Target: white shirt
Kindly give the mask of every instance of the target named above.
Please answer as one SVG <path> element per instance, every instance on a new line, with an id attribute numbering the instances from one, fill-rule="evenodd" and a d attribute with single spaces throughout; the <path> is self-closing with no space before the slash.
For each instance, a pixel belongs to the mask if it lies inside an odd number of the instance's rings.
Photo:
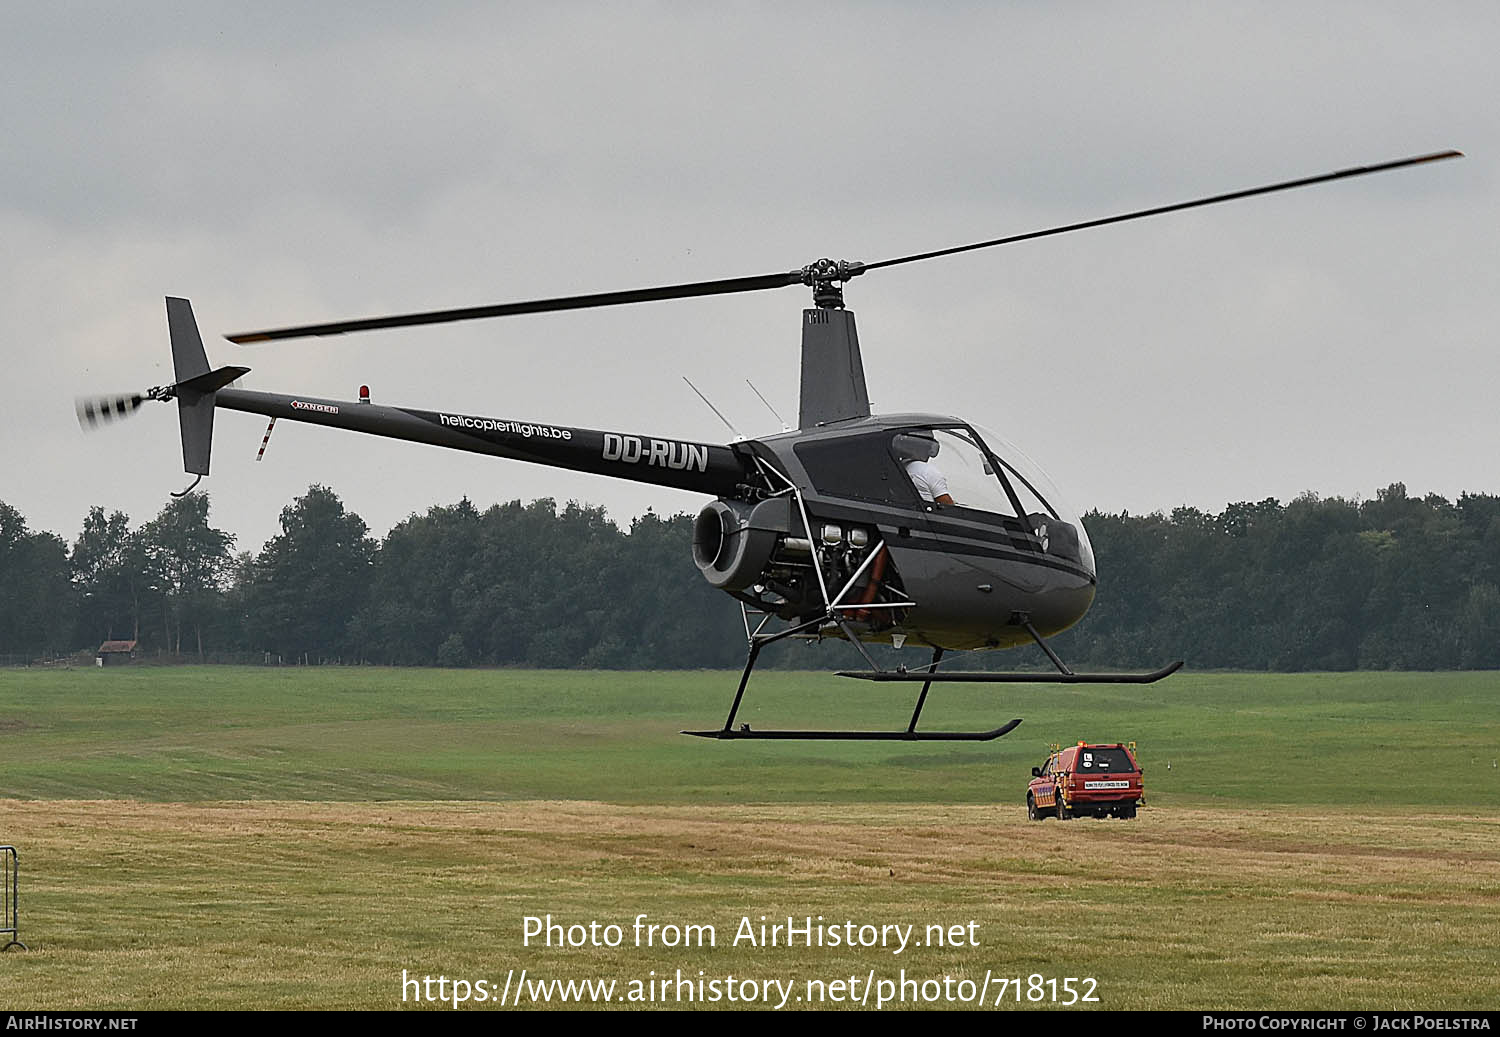
<path id="1" fill-rule="evenodd" d="M 939 497 L 949 493 L 948 482 L 940 469 L 930 461 L 912 460 L 905 463 L 906 470 L 923 500 L 932 503 Z"/>

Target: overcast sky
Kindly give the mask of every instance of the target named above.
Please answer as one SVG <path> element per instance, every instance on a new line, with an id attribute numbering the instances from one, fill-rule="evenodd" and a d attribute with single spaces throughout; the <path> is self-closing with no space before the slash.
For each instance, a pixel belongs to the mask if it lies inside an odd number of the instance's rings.
<path id="1" fill-rule="evenodd" d="M 213 363 L 250 365 L 246 388 L 350 398 L 367 382 L 377 402 L 723 443 L 729 433 L 681 381 L 685 374 L 747 435 L 780 431 L 745 380 L 794 417 L 802 289 L 239 348 L 221 335 L 266 326 L 766 273 L 829 257 L 870 261 L 1452 147 L 1465 159 L 872 273 L 850 284 L 874 409 L 950 413 L 1000 430 L 1043 465 L 1075 508 L 1139 512 L 1303 493 L 1365 497 L 1399 479 L 1414 493 L 1499 492 L 1499 312 L 1500 8 L 1492 3 L 983 3 L 7 4 L 0 42 L 0 300 L 7 392 L 0 499 L 71 542 L 93 503 L 146 522 L 185 484 L 175 414 L 160 405 L 88 437 L 75 424 L 73 397 L 171 382 L 163 296 L 191 298 Z M 283 422 L 257 465 L 264 418 L 221 411 L 214 438 L 211 520 L 253 550 L 278 531 L 278 511 L 313 482 L 330 486 L 379 533 L 429 504 L 557 497 L 604 505 L 622 524 L 645 510 L 697 511 L 705 497 Z"/>

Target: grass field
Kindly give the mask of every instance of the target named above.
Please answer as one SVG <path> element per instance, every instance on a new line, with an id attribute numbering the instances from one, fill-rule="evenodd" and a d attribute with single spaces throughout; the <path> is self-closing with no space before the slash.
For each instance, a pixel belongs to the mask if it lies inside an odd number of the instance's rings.
<path id="1" fill-rule="evenodd" d="M 721 724 L 734 675 L 333 669 L 142 669 L 0 672 L 0 839 L 21 849 L 21 936 L 34 949 L 0 957 L 0 1005 L 11 1008 L 403 1007 L 401 974 L 503 983 L 524 968 L 535 979 L 615 979 L 623 997 L 630 981 L 675 976 L 793 981 L 788 1008 L 812 981 L 913 979 L 992 980 L 1028 976 L 1093 978 L 1100 1008 L 1485 1008 L 1500 1004 L 1500 678 L 1492 674 L 1178 675 L 1159 685 L 1129 689 L 934 689 L 923 727 L 965 730 L 1026 716 L 1016 733 L 991 744 L 713 743 L 674 733 Z M 1137 740 L 1147 769 L 1148 806 L 1134 822 L 1027 823 L 1021 803 L 1029 770 L 1053 740 Z M 809 674 L 766 673 L 751 688 L 741 717 L 758 726 L 905 727 L 912 695 Z M 863 925 L 974 925 L 977 946 L 870 948 L 732 945 L 741 917 Z M 523 918 L 551 914 L 556 922 L 623 926 L 620 948 L 523 946 Z M 651 922 L 715 926 L 714 948 L 635 947 L 630 924 L 641 913 Z"/>

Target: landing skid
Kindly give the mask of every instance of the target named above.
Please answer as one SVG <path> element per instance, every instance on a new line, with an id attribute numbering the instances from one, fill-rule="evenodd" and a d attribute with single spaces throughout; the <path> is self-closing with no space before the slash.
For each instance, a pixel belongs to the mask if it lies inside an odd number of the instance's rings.
<path id="1" fill-rule="evenodd" d="M 1150 684 L 1169 676 L 1183 666 L 1181 660 L 1153 672 L 1140 674 L 1114 673 L 1049 673 L 1015 672 L 953 671 L 929 673 L 924 670 L 910 671 L 903 669 L 892 671 L 837 671 L 836 676 L 883 682 L 919 682 L 1020 683 L 1102 684 Z"/>
<path id="2" fill-rule="evenodd" d="M 796 740 L 861 740 L 884 741 L 990 741 L 1006 735 L 1023 721 L 1018 718 L 990 731 L 968 732 L 863 731 L 777 730 L 755 731 L 747 723 L 737 730 L 684 731 L 680 733 L 701 737 L 726 740 L 741 739 Z"/>
<path id="3" fill-rule="evenodd" d="M 884 682 L 922 682 L 923 686 L 906 731 L 752 730 L 749 724 L 733 727 L 752 671 L 762 647 L 807 630 L 823 622 L 821 617 L 773 635 L 751 634 L 749 652 L 739 685 L 723 729 L 680 732 L 687 735 L 723 740 L 757 739 L 771 740 L 930 741 L 991 741 L 1012 732 L 1022 721 L 1020 717 L 992 730 L 968 732 L 917 732 L 916 727 L 932 683 L 940 682 L 987 683 L 1141 684 L 1156 682 L 1176 672 L 1184 664 L 1180 660 L 1153 672 L 1141 674 L 1076 674 L 1067 667 L 1025 617 L 1019 615 L 1015 620 L 1027 630 L 1057 668 L 1058 673 L 1033 673 L 966 671 L 940 671 L 938 667 L 945 651 L 937 647 L 929 664 L 917 670 L 881 670 L 846 627 L 845 632 L 871 665 L 868 671 L 838 671 L 837 676 Z"/>

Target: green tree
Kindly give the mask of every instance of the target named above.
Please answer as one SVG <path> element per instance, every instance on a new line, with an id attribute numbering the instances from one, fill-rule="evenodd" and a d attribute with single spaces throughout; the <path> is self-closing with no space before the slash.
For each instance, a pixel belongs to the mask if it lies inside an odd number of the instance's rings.
<path id="1" fill-rule="evenodd" d="M 184 622 L 189 623 L 193 630 L 200 659 L 204 651 L 202 632 L 205 620 L 210 618 L 230 562 L 235 536 L 208 525 L 209 499 L 205 493 L 191 493 L 173 500 L 141 531 L 141 541 L 149 575 L 162 600 L 164 645 L 169 652 L 180 655 Z"/>
<path id="2" fill-rule="evenodd" d="M 70 647 L 74 610 L 73 592 L 69 578 L 66 544 L 54 534 L 28 532 L 24 518 L 16 509 L 0 501 L 0 652 L 9 653 L 55 652 Z"/>
<path id="3" fill-rule="evenodd" d="M 78 638 L 84 645 L 128 635 L 133 639 L 140 639 L 140 597 L 145 585 L 144 560 L 139 541 L 131 531 L 128 516 L 117 510 L 106 517 L 103 507 L 92 507 L 70 557 L 71 577 L 78 596 Z"/>
<path id="4" fill-rule="evenodd" d="M 329 487 L 315 485 L 280 512 L 281 534 L 271 539 L 249 569 L 244 605 L 247 629 L 251 644 L 295 660 L 305 654 L 320 657 L 341 656 L 346 649 L 349 623 L 366 601 L 377 546 L 360 516 L 348 510 Z"/>
<path id="5" fill-rule="evenodd" d="M 467 500 L 413 517 L 391 530 L 378 553 L 369 601 L 353 627 L 364 656 L 380 661 L 420 665 L 463 663 L 552 667 L 648 668 L 734 665 L 744 651 L 737 606 L 703 582 L 690 555 L 691 517 L 641 516 L 626 535 L 598 508 L 543 499 L 526 504 L 515 501 L 480 512 Z"/>

